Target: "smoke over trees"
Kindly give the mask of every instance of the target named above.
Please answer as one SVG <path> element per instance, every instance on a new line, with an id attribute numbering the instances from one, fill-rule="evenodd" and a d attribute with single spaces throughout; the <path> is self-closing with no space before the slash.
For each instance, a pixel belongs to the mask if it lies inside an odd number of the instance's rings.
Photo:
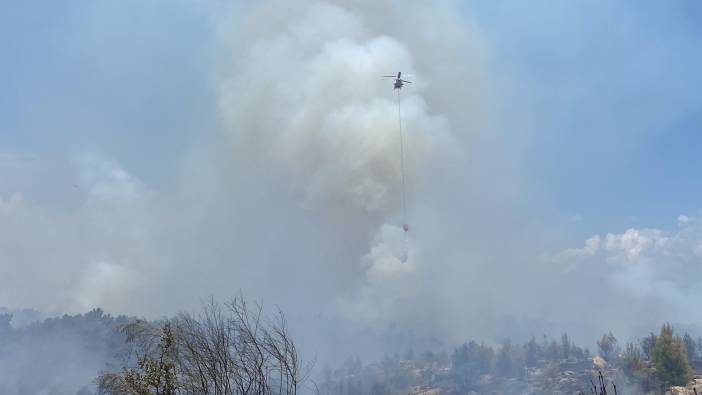
<path id="1" fill-rule="evenodd" d="M 367 361 L 414 346 L 417 364 L 424 349 L 447 353 L 442 364 L 468 387 L 496 372 L 519 380 L 524 369 L 545 360 L 582 359 L 575 343 L 595 349 L 595 337 L 611 329 L 624 342 L 661 323 L 688 321 L 702 295 L 698 272 L 702 256 L 702 218 L 677 215 L 697 212 L 702 189 L 689 187 L 699 156 L 683 131 L 697 124 L 700 95 L 699 19 L 690 2 L 662 2 L 652 7 L 626 2 L 499 2 L 367 0 L 89 1 L 64 2 L 7 1 L 0 16 L 3 37 L 0 88 L 0 303 L 12 308 L 34 307 L 49 315 L 74 314 L 27 327 L 0 318 L 0 393 L 76 393 L 124 344 L 107 334 L 119 319 L 82 314 L 98 305 L 117 314 L 134 314 L 154 319 L 200 308 L 198 301 L 211 295 L 221 301 L 238 287 L 256 299 L 280 302 L 297 337 L 295 347 L 336 367 L 351 352 Z M 407 212 L 413 229 L 407 235 L 401 230 L 395 95 L 378 76 L 399 71 L 415 74 L 401 97 L 407 144 Z M 632 369 L 647 372 L 653 356 L 676 355 L 653 348 L 657 334 L 640 347 L 644 363 L 638 364 L 636 345 L 624 348 Z M 200 317 L 175 317 L 170 328 L 176 340 L 188 332 L 204 346 L 215 340 L 198 335 Z M 404 371 L 371 382 L 377 393 L 413 377 Z M 145 354 L 140 378 L 159 375 L 158 354 Z M 609 362 L 618 363 L 619 352 L 606 337 L 601 352 Z M 254 356 L 240 369 L 261 380 Z M 695 337 L 682 338 L 688 360 L 693 360 Z M 269 358 L 276 362 L 287 352 L 282 342 Z M 468 339 L 480 340 L 455 354 L 452 348 Z M 617 301 L 591 310 L 593 299 Z M 193 354 L 188 359 L 191 372 L 201 366 Z M 283 363 L 284 377 L 296 375 Z"/>
<path id="2" fill-rule="evenodd" d="M 411 349 L 364 363 L 356 356 L 333 368 L 326 364 L 313 372 L 311 362 L 302 359 L 284 316 L 279 310 L 267 315 L 259 305 L 249 305 L 240 297 L 224 304 L 210 303 L 198 314 L 182 313 L 165 321 L 150 321 L 108 316 L 98 309 L 82 315 L 52 318 L 20 328 L 12 327 L 9 315 L 0 316 L 0 362 L 9 375 L 0 376 L 0 391 L 7 394 L 45 392 L 62 395 L 91 394 L 95 389 L 91 382 L 99 384 L 99 391 L 105 394 L 304 394 L 317 391 L 321 394 L 355 395 L 368 394 L 404 394 L 411 388 L 439 388 L 447 394 L 494 390 L 540 394 L 565 389 L 586 390 L 585 384 L 601 369 L 608 382 L 616 381 L 620 394 L 629 395 L 659 391 L 671 385 L 685 384 L 693 370 L 699 376 L 702 363 L 698 341 L 688 333 L 678 336 L 667 323 L 659 332 L 625 344 L 623 349 L 604 347 L 609 359 L 595 358 L 566 334 L 553 338 L 532 338 L 522 345 L 506 338 L 500 345 L 469 341 L 447 353 L 439 349 L 419 351 Z M 609 332 L 599 339 L 601 345 L 617 343 L 614 334 Z M 74 375 L 70 382 L 57 380 L 67 374 Z M 42 372 L 40 379 L 30 380 L 32 372 Z M 100 368 L 104 372 L 94 381 Z"/>
<path id="3" fill-rule="evenodd" d="M 97 308 L 85 314 L 65 315 L 34 322 L 21 326 L 10 326 L 11 315 L 0 315 L 0 394 L 53 394 L 68 395 L 93 393 L 93 382 L 100 369 L 110 368 L 127 352 L 124 335 L 118 329 L 131 321 L 125 316 L 112 316 Z"/>
<path id="4" fill-rule="evenodd" d="M 601 339 L 598 340 L 597 343 L 600 354 L 604 359 L 608 361 L 612 361 L 617 355 L 619 351 L 618 341 L 614 335 L 610 332 L 604 334 Z"/>
<path id="5" fill-rule="evenodd" d="M 687 386 L 687 390 L 677 389 L 679 393 L 692 393 L 700 388 L 700 381 L 690 382 L 691 364 L 696 362 L 695 377 L 702 377 L 701 355 L 696 351 L 688 363 L 684 338 L 688 338 L 688 347 L 698 349 L 698 344 L 691 335 L 675 336 L 670 325 L 664 324 L 659 335 L 652 334 L 635 342 L 627 342 L 621 350 L 612 331 L 596 341 L 602 346 L 598 356 L 593 357 L 588 350 L 575 344 L 566 333 L 561 336 L 560 342 L 545 336 L 539 342 L 533 337 L 521 346 L 507 339 L 498 347 L 472 341 L 455 348 L 450 355 L 434 352 L 416 353 L 410 349 L 402 358 L 398 354 L 385 356 L 381 361 L 363 365 L 356 359 L 350 358 L 336 370 L 324 369 L 321 375 L 321 392 L 345 395 L 417 393 L 421 394 L 512 393 L 533 394 L 568 393 L 616 393 L 622 395 L 657 394 L 664 393 L 673 386 Z M 641 345 L 653 344 L 650 356 L 642 352 Z"/>

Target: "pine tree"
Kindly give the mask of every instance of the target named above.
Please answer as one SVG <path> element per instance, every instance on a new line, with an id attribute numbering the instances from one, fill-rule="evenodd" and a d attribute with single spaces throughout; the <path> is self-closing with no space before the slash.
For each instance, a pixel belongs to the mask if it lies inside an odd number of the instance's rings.
<path id="1" fill-rule="evenodd" d="M 673 329 L 671 325 L 664 324 L 651 352 L 653 364 L 660 379 L 666 385 L 686 385 L 691 378 L 692 374 L 683 340 L 678 336 L 673 336 Z"/>

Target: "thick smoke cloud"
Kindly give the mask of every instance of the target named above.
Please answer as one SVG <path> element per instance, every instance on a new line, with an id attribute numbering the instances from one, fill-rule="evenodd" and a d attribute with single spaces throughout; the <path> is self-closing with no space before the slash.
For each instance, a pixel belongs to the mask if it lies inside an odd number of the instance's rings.
<path id="1" fill-rule="evenodd" d="M 361 1 L 344 3 L 320 2 L 274 2 L 221 9 L 212 17 L 217 33 L 219 60 L 212 79 L 222 125 L 207 131 L 170 171 L 171 184 L 149 182 L 139 167 L 128 168 L 98 146 L 71 153 L 62 178 L 72 180 L 67 206 L 50 209 L 17 193 L 5 198 L 2 256 L 8 287 L 4 287 L 3 302 L 10 306 L 31 306 L 47 312 L 79 312 L 98 305 L 111 311 L 159 316 L 183 308 L 196 308 L 206 297 L 226 298 L 241 289 L 249 296 L 281 304 L 304 332 L 315 326 L 312 318 L 331 321 L 320 326 L 358 324 L 358 334 L 369 330 L 382 334 L 389 325 L 409 329 L 419 337 L 441 337 L 464 326 L 412 312 L 460 308 L 467 318 L 474 306 L 488 306 L 469 297 L 486 290 L 477 274 L 490 276 L 490 265 L 501 260 L 490 252 L 495 234 L 508 244 L 513 235 L 504 235 L 503 226 L 514 221 L 517 178 L 512 177 L 486 102 L 489 86 L 485 61 L 487 49 L 479 29 L 456 3 L 416 4 L 397 16 L 395 5 Z M 401 232 L 397 103 L 390 82 L 379 77 L 400 70 L 415 81 L 403 91 L 402 106 L 407 158 L 409 240 Z M 44 291 L 17 289 L 11 284 L 35 284 Z M 374 349 L 379 337 L 369 336 L 367 349 Z M 428 34 L 411 26 L 434 26 Z M 363 350 L 353 346 L 333 354 Z"/>
<path id="2" fill-rule="evenodd" d="M 227 169 L 232 193 L 245 202 L 253 190 L 266 196 L 267 206 L 252 201 L 255 213 L 286 229 L 279 237 L 276 251 L 269 251 L 267 258 L 278 276 L 316 284 L 304 295 L 296 295 L 317 314 L 361 328 L 351 336 L 360 340 L 348 350 L 379 350 L 375 343 L 384 338 L 387 328 L 396 327 L 404 343 L 462 339 L 475 310 L 493 311 L 492 302 L 471 296 L 493 292 L 480 277 L 498 274 L 504 261 L 493 254 L 497 234 L 501 243 L 521 244 L 515 237 L 525 220 L 515 213 L 517 182 L 501 148 L 502 138 L 490 122 L 489 77 L 485 71 L 487 50 L 476 24 L 458 16 L 463 12 L 456 3 L 416 4 L 397 18 L 392 7 L 363 1 L 346 3 L 306 2 L 284 12 L 284 2 L 248 10 L 245 18 L 222 19 L 221 36 L 233 58 L 222 74 L 220 105 L 228 146 L 219 147 L 220 169 Z M 390 83 L 379 77 L 400 70 L 416 82 L 403 90 L 402 107 L 407 157 L 409 239 L 402 240 L 397 105 Z M 411 26 L 433 26 L 431 35 L 407 28 Z M 461 317 L 439 318 L 443 310 L 460 312 Z M 270 215 L 271 207 L 285 208 L 283 216 Z M 291 212 L 303 217 L 280 224 Z M 315 336 L 324 339 L 337 330 Z M 504 234 L 507 223 L 513 230 Z M 312 258 L 309 251 L 321 251 Z"/>

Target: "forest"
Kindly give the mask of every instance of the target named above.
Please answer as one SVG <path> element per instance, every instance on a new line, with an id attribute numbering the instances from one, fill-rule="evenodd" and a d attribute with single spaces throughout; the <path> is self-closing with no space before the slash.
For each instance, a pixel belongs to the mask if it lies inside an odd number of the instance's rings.
<path id="1" fill-rule="evenodd" d="M 508 339 L 498 345 L 472 340 L 448 350 L 406 350 L 389 354 L 377 361 L 362 362 L 360 356 L 350 356 L 338 366 L 301 357 L 282 311 L 266 312 L 262 305 L 249 303 L 241 296 L 222 304 L 211 302 L 197 314 L 181 313 L 171 318 L 153 321 L 124 316 L 114 317 L 98 309 L 82 314 L 49 318 L 17 327 L 12 325 L 12 314 L 0 314 L 0 392 L 24 394 L 44 393 L 62 395 L 110 394 L 161 395 L 209 394 L 244 395 L 273 394 L 398 395 L 402 394 L 447 395 L 472 394 L 615 394 L 694 394 L 702 376 L 702 338 L 685 333 L 680 334 L 668 323 L 643 338 L 622 342 L 611 331 L 593 340 L 593 349 L 576 344 L 567 333 L 557 337 L 539 336 L 520 344 Z"/>

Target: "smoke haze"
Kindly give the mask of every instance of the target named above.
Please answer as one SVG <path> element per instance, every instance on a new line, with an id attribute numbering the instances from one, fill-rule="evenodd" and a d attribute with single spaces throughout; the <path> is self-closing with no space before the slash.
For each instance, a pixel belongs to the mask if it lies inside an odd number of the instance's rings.
<path id="1" fill-rule="evenodd" d="M 84 312 L 98 306 L 109 312 L 159 317 L 197 308 L 211 297 L 222 301 L 242 291 L 247 297 L 283 308 L 306 355 L 333 362 L 355 353 L 367 358 L 408 347 L 447 347 L 475 336 L 491 341 L 567 331 L 582 343 L 610 329 L 632 337 L 664 321 L 687 322 L 692 303 L 702 295 L 698 282 L 702 237 L 700 218 L 680 216 L 677 225 L 604 222 L 578 227 L 596 208 L 578 201 L 570 207 L 553 202 L 562 197 L 544 177 L 567 178 L 556 170 L 566 155 L 558 149 L 581 141 L 564 142 L 572 100 L 592 104 L 590 93 L 576 86 L 562 88 L 583 95 L 554 104 L 559 93 L 520 74 L 533 48 L 527 48 L 523 60 L 512 58 L 514 15 L 478 2 L 276 1 L 234 4 L 177 2 L 135 6 L 80 3 L 57 13 L 55 46 L 66 48 L 64 54 L 45 49 L 53 67 L 53 77 L 37 71 L 16 87 L 14 119 L 0 149 L 0 305 L 12 308 L 31 307 L 48 314 Z M 595 152 L 597 172 L 616 163 L 631 148 L 619 140 L 639 141 L 635 125 L 667 125 L 701 102 L 670 89 L 663 94 L 683 104 L 627 125 L 626 136 L 613 137 L 606 150 Z M 413 82 L 402 90 L 402 113 L 405 141 L 409 234 L 402 232 L 397 99 L 389 81 L 379 77 L 399 71 Z M 623 124 L 593 121 L 581 147 L 586 152 L 607 133 Z M 573 39 L 574 51 L 588 58 L 588 43 Z M 80 82 L 69 88 L 56 79 L 66 74 Z M 577 12 L 556 7 L 553 18 Z M 573 118 L 599 112 L 583 107 Z M 598 189 L 589 177 L 581 177 L 587 188 Z M 45 97 L 32 93 L 44 81 Z M 555 165 L 547 166 L 542 158 L 552 153 Z M 59 100 L 65 92 L 74 92 L 70 102 Z M 32 148 L 22 136 L 42 142 Z M 570 32 L 579 39 L 591 30 Z M 641 136 L 656 134 L 641 126 Z"/>

